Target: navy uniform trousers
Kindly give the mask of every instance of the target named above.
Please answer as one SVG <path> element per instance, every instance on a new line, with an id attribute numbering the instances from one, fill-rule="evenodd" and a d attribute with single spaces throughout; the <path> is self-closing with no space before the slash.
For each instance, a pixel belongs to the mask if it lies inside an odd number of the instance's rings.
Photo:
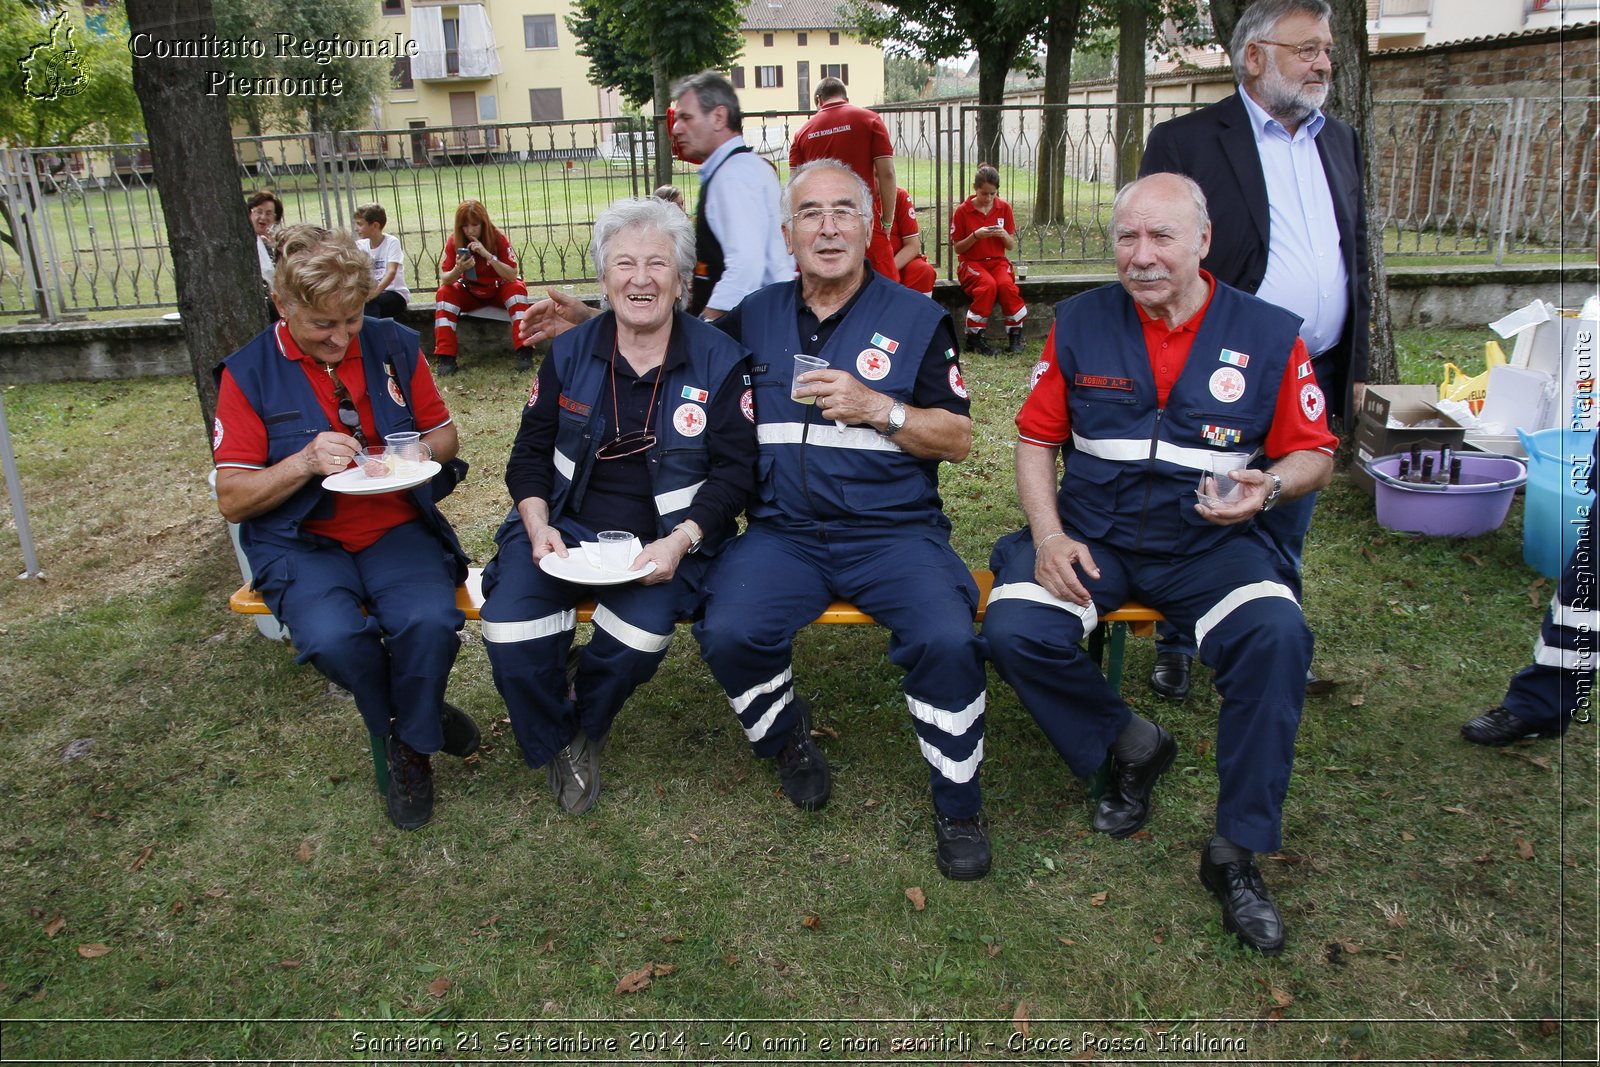
<path id="1" fill-rule="evenodd" d="M 996 576 L 983 633 L 998 674 L 1012 686 L 1058 752 L 1080 778 L 1092 775 L 1130 719 L 1130 710 L 1078 642 L 1098 624 L 1099 615 L 1134 599 L 1159 610 L 1178 627 L 1196 633 L 1200 660 L 1214 668 L 1221 702 L 1215 752 L 1219 779 L 1216 832 L 1243 847 L 1266 853 L 1281 846 L 1281 820 L 1313 643 L 1279 553 L 1258 530 L 1247 530 L 1195 555 L 1142 554 L 1085 542 L 1102 575 L 1097 581 L 1079 573 L 1094 602 L 1085 608 L 1054 597 L 1034 580 L 1035 552 L 1028 529 L 1002 538 L 990 557 Z"/>
<path id="2" fill-rule="evenodd" d="M 1514 676 L 1502 703 L 1506 710 L 1549 734 L 1564 733 L 1574 717 L 1589 722 L 1597 648 L 1596 632 L 1600 624 L 1600 610 L 1596 609 L 1597 578 L 1594 518 L 1591 514 L 1569 559 L 1543 621 L 1532 664 Z"/>
<path id="3" fill-rule="evenodd" d="M 633 691 L 653 676 L 673 640 L 676 622 L 693 611 L 705 560 L 695 555 L 686 556 L 671 582 L 649 586 L 635 582 L 591 588 L 549 576 L 536 565 L 525 526 L 518 521 L 502 526 L 498 553 L 482 573 L 485 601 L 480 612 L 481 630 L 496 686 L 507 707 L 514 733 L 530 768 L 544 765 L 582 730 L 592 741 L 602 740 Z M 595 596 L 594 635 L 580 654 L 574 692 L 569 695 L 565 667 L 576 626 L 576 603 Z"/>
<path id="4" fill-rule="evenodd" d="M 430 755 L 442 745 L 440 718 L 449 674 L 459 650 L 465 616 L 456 603 L 455 561 L 446 545 L 420 521 L 393 528 L 370 547 L 354 554 L 334 544 L 303 543 L 267 565 L 255 578 L 255 586 L 274 615 L 291 631 L 299 663 L 309 663 L 329 679 L 352 693 L 369 734 L 387 736 L 391 731 L 415 751 Z"/>
<path id="5" fill-rule="evenodd" d="M 834 598 L 844 597 L 890 630 L 889 660 L 907 672 L 902 685 L 922 753 L 930 766 L 930 782 L 936 809 L 953 819 L 974 816 L 982 805 L 977 772 L 982 761 L 986 683 L 981 644 L 973 629 L 978 592 L 968 569 L 950 547 L 944 530 L 913 527 L 862 529 L 830 527 L 827 539 L 754 524 L 728 547 L 709 579 L 704 619 L 694 629 L 706 662 L 724 690 L 758 758 L 776 757 L 796 724 L 792 668 L 792 641 L 797 631 L 814 620 Z"/>

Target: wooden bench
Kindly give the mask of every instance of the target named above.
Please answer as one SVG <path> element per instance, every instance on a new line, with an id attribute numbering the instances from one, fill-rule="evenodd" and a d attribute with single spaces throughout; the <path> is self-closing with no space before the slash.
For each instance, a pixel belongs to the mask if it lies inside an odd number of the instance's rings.
<path id="1" fill-rule="evenodd" d="M 1155 624 L 1165 618 L 1159 611 L 1129 601 L 1118 609 L 1100 616 L 1101 624 L 1089 638 L 1089 651 L 1101 665 L 1112 688 L 1121 689 L 1126 639 L 1129 632 L 1142 637 L 1154 636 Z M 479 620 L 483 601 L 481 568 L 470 568 L 467 580 L 457 588 L 457 605 L 469 620 Z M 872 624 L 875 619 L 846 600 L 836 600 L 815 619 L 813 625 Z M 230 610 L 245 615 L 271 614 L 259 594 L 246 583 L 229 597 Z M 386 792 L 388 776 L 383 737 L 371 735 L 370 742 L 379 791 Z M 989 569 L 972 572 L 980 593 L 976 620 L 982 622 L 995 577 Z M 576 607 L 578 623 L 590 623 L 595 605 L 593 601 L 582 601 Z M 1103 768 L 1088 784 L 1092 795 L 1098 795 Z"/>

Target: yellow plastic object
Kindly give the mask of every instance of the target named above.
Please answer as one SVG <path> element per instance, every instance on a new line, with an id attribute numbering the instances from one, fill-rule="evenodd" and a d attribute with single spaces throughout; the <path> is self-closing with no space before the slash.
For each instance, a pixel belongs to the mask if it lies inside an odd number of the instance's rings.
<path id="1" fill-rule="evenodd" d="M 1474 413 L 1480 412 L 1486 397 L 1489 373 L 1487 369 L 1480 375 L 1468 377 L 1455 363 L 1447 362 L 1445 366 L 1445 380 L 1440 387 L 1440 399 L 1467 403 Z"/>
<path id="2" fill-rule="evenodd" d="M 1485 343 L 1485 352 L 1486 368 L 1492 368 L 1499 365 L 1506 365 L 1509 361 L 1497 341 L 1491 340 Z"/>

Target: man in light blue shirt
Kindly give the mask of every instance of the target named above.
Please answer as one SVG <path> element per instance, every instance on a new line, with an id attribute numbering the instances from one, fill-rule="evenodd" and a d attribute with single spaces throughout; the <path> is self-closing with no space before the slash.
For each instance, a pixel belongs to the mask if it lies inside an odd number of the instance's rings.
<path id="1" fill-rule="evenodd" d="M 695 215 L 697 257 L 688 311 L 711 321 L 737 306 L 746 295 L 773 282 L 793 279 L 796 266 L 783 239 L 779 211 L 780 190 L 775 167 L 746 146 L 742 137 L 742 115 L 734 89 L 721 75 L 708 71 L 686 78 L 675 87 L 674 138 L 682 141 L 686 156 L 703 159 L 700 169 L 701 190 Z"/>
<path id="2" fill-rule="evenodd" d="M 1201 266 L 1222 281 L 1274 303 L 1303 318 L 1300 335 L 1312 357 L 1315 379 L 1325 393 L 1330 415 L 1351 426 L 1365 385 L 1370 311 L 1362 151 L 1352 127 L 1320 111 L 1327 99 L 1335 51 L 1325 0 L 1257 0 L 1241 15 L 1229 48 L 1239 92 L 1221 101 L 1153 128 L 1139 173 L 1176 172 L 1192 177 L 1204 189 L 1213 225 L 1213 242 Z M 1257 520 L 1298 572 L 1317 494 L 1309 494 Z M 1180 701 L 1188 694 L 1192 644 L 1163 629 L 1150 685 L 1163 697 Z"/>

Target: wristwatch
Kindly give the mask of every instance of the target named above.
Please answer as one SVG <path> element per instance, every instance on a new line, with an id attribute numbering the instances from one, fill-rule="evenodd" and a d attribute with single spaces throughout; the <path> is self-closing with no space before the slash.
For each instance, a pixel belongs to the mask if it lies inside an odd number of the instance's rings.
<path id="1" fill-rule="evenodd" d="M 688 553 L 692 554 L 699 551 L 703 538 L 703 533 L 696 534 L 698 527 L 686 519 L 674 527 L 672 532 L 683 532 L 690 543 Z"/>
<path id="2" fill-rule="evenodd" d="M 1266 496 L 1261 508 L 1263 512 L 1271 509 L 1276 506 L 1282 493 L 1283 485 L 1281 478 L 1272 472 L 1263 472 L 1273 481 L 1273 486 Z"/>
<path id="3" fill-rule="evenodd" d="M 903 402 L 897 399 L 892 404 L 887 417 L 885 429 L 878 431 L 885 438 L 891 437 L 903 428 L 906 418 L 906 409 Z"/>

